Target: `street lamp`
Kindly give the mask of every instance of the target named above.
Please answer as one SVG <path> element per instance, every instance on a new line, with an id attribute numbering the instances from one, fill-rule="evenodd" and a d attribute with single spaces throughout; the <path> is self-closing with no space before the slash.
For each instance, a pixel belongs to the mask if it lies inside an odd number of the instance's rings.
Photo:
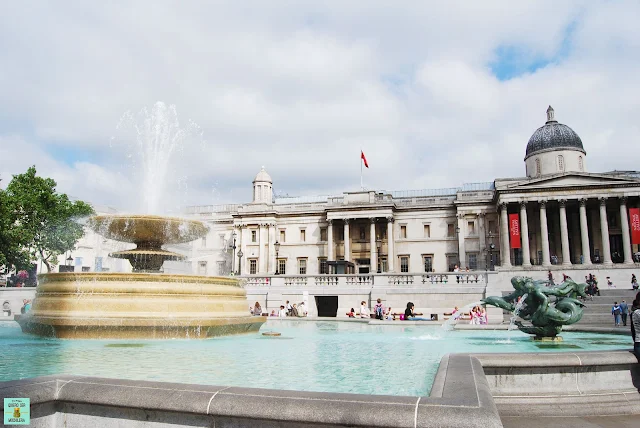
<path id="1" fill-rule="evenodd" d="M 232 256 L 232 265 L 231 272 L 235 272 L 235 258 L 236 242 L 237 234 L 235 230 L 232 233 L 232 245 L 231 247 L 233 251 Z"/>
<path id="2" fill-rule="evenodd" d="M 459 269 L 461 267 L 460 260 L 460 250 L 459 239 L 460 227 L 457 226 L 455 230 L 456 234 L 456 240 L 458 241 L 457 252 L 457 263 Z"/>
<path id="3" fill-rule="evenodd" d="M 276 268 L 275 275 L 279 275 L 279 263 L 278 258 L 280 246 L 281 245 L 277 240 L 274 244 L 275 251 L 276 255 Z"/>
<path id="4" fill-rule="evenodd" d="M 241 258 L 243 257 L 243 253 L 241 249 L 238 252 L 237 257 L 238 255 L 238 274 L 240 277 L 241 273 Z"/>
<path id="5" fill-rule="evenodd" d="M 70 254 L 69 256 L 66 260 L 66 264 L 67 266 L 71 266 L 72 261 L 73 263 L 73 259 Z"/>
<path id="6" fill-rule="evenodd" d="M 376 245 L 377 255 L 376 259 L 377 263 L 377 273 L 381 273 L 381 268 L 382 264 L 380 258 L 381 249 L 382 243 L 381 239 L 378 237 L 376 240 Z"/>

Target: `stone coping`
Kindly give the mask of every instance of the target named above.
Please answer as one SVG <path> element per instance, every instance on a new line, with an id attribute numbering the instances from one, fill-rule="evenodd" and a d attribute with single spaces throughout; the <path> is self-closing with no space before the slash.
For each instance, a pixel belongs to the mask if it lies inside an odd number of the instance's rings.
<path id="1" fill-rule="evenodd" d="M 41 284 L 61 282 L 86 283 L 97 281 L 104 282 L 122 282 L 126 283 L 137 282 L 168 283 L 191 284 L 205 284 L 226 285 L 240 287 L 240 280 L 236 278 L 221 276 L 201 276 L 180 274 L 140 273 L 96 272 L 68 272 L 66 273 L 53 273 L 39 274 L 38 278 Z"/>
<path id="2" fill-rule="evenodd" d="M 207 417 L 211 426 L 233 419 L 237 422 L 233 426 L 266 426 L 299 427 L 314 425 L 325 427 L 396 427 L 405 428 L 455 426 L 464 426 L 470 428 L 496 428 L 502 425 L 479 360 L 469 355 L 447 355 L 436 377 L 430 397 L 391 396 L 311 392 L 182 384 L 73 376 L 48 376 L 0 383 L 0 395 L 7 397 L 27 397 L 31 399 L 32 415 L 40 414 L 43 419 L 57 412 L 77 413 L 83 408 L 97 408 L 109 418 L 126 419 L 126 410 L 144 409 L 149 423 L 135 426 L 149 426 L 163 420 L 162 414 L 180 414 L 185 427 L 194 416 Z"/>
<path id="3" fill-rule="evenodd" d="M 609 366 L 616 365 L 628 366 L 638 364 L 638 360 L 630 349 L 629 350 L 599 351 L 566 352 L 550 353 L 501 353 L 497 354 L 491 353 L 483 353 L 469 354 L 478 359 L 482 364 L 483 368 L 487 369 L 493 367 L 508 368 L 527 367 L 525 368 L 544 367 Z"/>

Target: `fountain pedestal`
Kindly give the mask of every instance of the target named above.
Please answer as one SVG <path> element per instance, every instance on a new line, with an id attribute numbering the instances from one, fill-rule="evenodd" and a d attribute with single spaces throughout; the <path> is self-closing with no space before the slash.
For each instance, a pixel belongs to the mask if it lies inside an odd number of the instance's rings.
<path id="1" fill-rule="evenodd" d="M 177 243 L 195 239 L 208 231 L 201 222 L 157 217 L 115 217 L 102 216 L 91 219 L 89 223 L 98 232 L 108 237 L 120 237 L 129 242 L 154 242 L 153 256 L 136 249 L 115 254 L 131 256 L 133 265 L 140 272 L 130 273 L 55 273 L 40 275 L 35 298 L 30 313 L 18 320 L 24 332 L 49 337 L 84 339 L 142 339 L 201 338 L 258 331 L 267 317 L 255 317 L 250 314 L 245 290 L 240 286 L 240 281 L 233 278 L 149 273 L 153 268 L 160 269 L 168 252 L 161 248 L 162 243 L 170 242 Z"/>

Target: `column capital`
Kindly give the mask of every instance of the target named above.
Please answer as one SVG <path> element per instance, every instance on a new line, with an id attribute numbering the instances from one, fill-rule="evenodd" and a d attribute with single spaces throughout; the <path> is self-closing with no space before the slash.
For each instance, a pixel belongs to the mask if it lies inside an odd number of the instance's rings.
<path id="1" fill-rule="evenodd" d="M 546 205 L 548 201 L 546 200 L 540 200 L 539 202 L 541 210 L 542 209 L 546 209 Z"/>
<path id="2" fill-rule="evenodd" d="M 373 217 L 369 218 L 369 220 L 371 224 L 375 224 L 377 219 L 375 218 L 377 217 Z"/>
<path id="3" fill-rule="evenodd" d="M 344 224 L 347 225 L 350 223 L 351 219 L 347 218 L 346 218 L 344 219 L 343 220 Z"/>
<path id="4" fill-rule="evenodd" d="M 607 201 L 607 198 L 605 197 L 599 197 L 598 199 L 601 206 L 605 206 Z"/>
<path id="5" fill-rule="evenodd" d="M 626 196 L 621 196 L 617 199 L 619 199 L 619 203 L 622 205 L 626 205 L 628 200 L 628 197 Z"/>
<path id="6" fill-rule="evenodd" d="M 585 207 L 587 202 L 587 199 L 585 198 L 581 198 L 580 200 L 579 198 L 579 203 L 581 207 Z"/>
<path id="7" fill-rule="evenodd" d="M 464 219 L 465 215 L 466 214 L 458 213 L 457 216 L 458 219 L 460 220 Z"/>
<path id="8" fill-rule="evenodd" d="M 393 216 L 389 216 L 387 217 L 386 218 L 387 222 L 392 223 L 394 223 L 395 220 Z"/>
<path id="9" fill-rule="evenodd" d="M 521 208 L 522 209 L 526 209 L 528 201 L 524 200 L 522 201 L 520 201 L 519 204 Z"/>
<path id="10" fill-rule="evenodd" d="M 499 208 L 499 210 L 506 210 L 507 208 L 507 204 L 508 206 L 507 202 L 500 202 L 498 206 Z"/>
<path id="11" fill-rule="evenodd" d="M 334 220 L 332 219 L 327 219 L 327 222 L 330 227 L 332 225 Z"/>
<path id="12" fill-rule="evenodd" d="M 565 199 L 559 199 L 558 202 L 561 208 L 562 207 L 566 207 L 566 204 L 567 200 Z"/>

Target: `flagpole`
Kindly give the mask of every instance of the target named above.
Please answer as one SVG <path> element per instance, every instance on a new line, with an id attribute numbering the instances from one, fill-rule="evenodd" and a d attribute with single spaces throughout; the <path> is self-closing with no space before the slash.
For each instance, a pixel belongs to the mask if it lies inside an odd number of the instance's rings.
<path id="1" fill-rule="evenodd" d="M 361 188 L 362 192 L 364 190 L 363 181 L 363 163 L 362 154 L 363 152 L 361 148 L 360 164 L 361 168 Z"/>

